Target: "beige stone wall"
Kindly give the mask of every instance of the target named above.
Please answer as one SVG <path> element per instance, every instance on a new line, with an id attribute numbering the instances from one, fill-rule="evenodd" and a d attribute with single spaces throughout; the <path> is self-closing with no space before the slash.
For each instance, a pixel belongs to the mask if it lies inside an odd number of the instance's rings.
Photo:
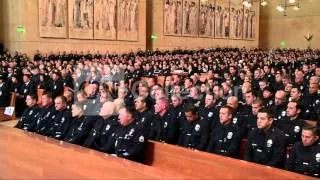
<path id="1" fill-rule="evenodd" d="M 279 12 L 275 9 L 277 5 L 277 1 L 267 1 L 269 2 L 268 6 L 259 8 L 261 12 L 260 19 L 260 42 L 259 46 L 263 48 L 275 48 L 280 47 L 280 42 L 282 41 L 286 42 L 286 48 L 299 48 L 304 49 L 308 47 L 308 42 L 304 39 L 304 35 L 306 35 L 309 33 L 314 35 L 314 36 L 310 44 L 312 48 L 320 48 L 320 0 L 302 0 L 301 3 L 301 7 L 299 11 L 294 11 L 291 7 L 287 11 L 287 16 L 283 16 L 283 13 Z"/>
<path id="2" fill-rule="evenodd" d="M 258 47 L 259 41 L 259 35 L 255 41 L 236 40 L 224 39 L 203 38 L 197 37 L 184 37 L 164 36 L 163 33 L 163 7 L 164 5 L 162 0 L 147 0 L 152 1 L 152 5 L 147 2 L 147 8 L 152 8 L 153 14 L 152 21 L 153 23 L 151 32 L 158 37 L 152 48 L 167 49 L 172 49 L 178 47 L 189 49 L 195 49 L 200 47 L 204 48 L 211 47 L 242 47 L 244 46 L 248 48 L 254 47 Z M 258 34 L 259 32 L 259 18 L 257 18 L 256 29 Z M 149 36 L 147 41 L 151 41 Z M 256 16 L 259 17 L 259 11 Z"/>
<path id="3" fill-rule="evenodd" d="M 38 0 L 0 0 L 0 11 L 1 15 L 0 22 L 1 27 L 0 36 L 6 46 L 11 52 L 16 50 L 27 53 L 31 55 L 38 49 L 42 52 L 46 52 L 68 51 L 72 50 L 83 51 L 91 50 L 92 53 L 98 50 L 101 52 L 109 51 L 124 52 L 130 51 L 131 49 L 135 50 L 139 48 L 145 49 L 146 45 L 146 23 L 145 19 L 146 17 L 146 0 L 140 0 L 139 11 L 139 38 L 137 42 L 114 41 L 100 40 L 89 40 L 67 39 L 39 38 L 38 9 Z M 16 32 L 16 27 L 19 25 L 23 25 L 26 30 L 25 34 Z"/>

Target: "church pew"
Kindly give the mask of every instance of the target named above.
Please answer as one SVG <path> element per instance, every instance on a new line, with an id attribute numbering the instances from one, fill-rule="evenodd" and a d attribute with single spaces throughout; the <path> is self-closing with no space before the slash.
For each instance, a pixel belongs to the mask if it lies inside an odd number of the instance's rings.
<path id="1" fill-rule="evenodd" d="M 257 164 L 213 154 L 185 148 L 167 144 L 158 142 L 150 141 L 148 145 L 147 154 L 147 164 L 165 171 L 173 171 L 178 172 L 193 178 L 200 179 L 206 179 L 210 178 L 221 179 L 312 179 L 309 177 L 287 171 Z"/>
<path id="2" fill-rule="evenodd" d="M 50 138 L 6 126 L 0 125 L 0 140 L 1 144 L 0 167 L 1 171 L 0 175 L 0 179 L 17 179 L 21 178 L 28 179 L 109 179 L 167 179 L 171 178 L 176 179 L 185 179 L 187 177 L 178 173 L 165 172 L 152 167 L 131 161 L 109 155 L 103 153 L 60 141 Z"/>
<path id="3" fill-rule="evenodd" d="M 243 159 L 246 147 L 247 147 L 248 141 L 247 139 L 242 139 L 240 146 L 240 158 L 242 158 Z"/>
<path id="4" fill-rule="evenodd" d="M 0 121 L 5 121 L 14 120 L 16 119 L 15 114 L 15 109 L 12 116 L 6 115 L 4 114 L 5 110 L 6 107 L 0 107 Z M 14 107 L 15 107 L 16 97 L 16 93 L 12 92 L 11 91 L 10 102 L 9 106 Z"/>

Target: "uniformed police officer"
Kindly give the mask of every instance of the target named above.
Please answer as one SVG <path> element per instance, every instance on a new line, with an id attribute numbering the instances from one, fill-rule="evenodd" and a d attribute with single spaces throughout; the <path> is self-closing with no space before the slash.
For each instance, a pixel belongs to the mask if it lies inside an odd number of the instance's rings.
<path id="1" fill-rule="evenodd" d="M 306 120 L 313 119 L 317 119 L 317 115 L 318 117 L 320 114 L 319 108 L 320 106 L 320 97 L 319 84 L 313 83 L 312 82 L 309 86 L 309 91 L 306 96 L 305 96 L 303 101 L 305 106 L 306 106 L 305 110 L 302 116 L 303 119 L 308 119 Z"/>
<path id="2" fill-rule="evenodd" d="M 114 152 L 117 157 L 121 157 L 135 161 L 142 162 L 144 161 L 145 157 L 146 146 L 148 141 L 148 133 L 144 126 L 140 126 L 142 125 L 136 123 L 135 112 L 133 108 L 129 107 L 124 107 L 126 108 L 121 109 L 119 113 L 119 121 L 121 125 L 116 131 L 114 137 L 115 141 L 114 148 Z"/>
<path id="3" fill-rule="evenodd" d="M 89 133 L 92 128 L 93 124 L 95 123 L 96 117 L 94 116 L 87 116 L 84 114 L 84 110 L 82 109 L 81 105 L 77 104 L 73 104 L 72 107 L 72 115 L 73 119 L 71 121 L 69 129 L 64 138 L 64 141 L 75 144 L 82 145 L 85 139 Z"/>
<path id="4" fill-rule="evenodd" d="M 284 159 L 285 145 L 286 145 L 284 133 L 278 129 L 273 126 L 273 117 L 272 110 L 265 108 L 259 110 L 257 117 L 257 128 L 250 132 L 248 136 L 248 142 L 247 147 L 244 154 L 244 159 L 248 161 L 275 167 L 282 167 L 284 163 Z"/>
<path id="5" fill-rule="evenodd" d="M 259 99 L 255 99 L 252 103 L 252 111 L 251 115 L 248 116 L 245 121 L 245 129 L 246 127 L 244 134 L 244 138 L 246 138 L 250 132 L 251 130 L 252 132 L 252 130 L 257 128 L 257 117 L 258 111 L 264 107 L 263 105 L 263 101 Z"/>
<path id="6" fill-rule="evenodd" d="M 154 106 L 156 115 L 151 124 L 151 128 L 149 134 L 149 138 L 153 140 L 164 142 L 172 144 L 176 144 L 178 136 L 178 123 L 175 112 L 171 109 L 169 109 L 169 102 L 166 98 L 161 98 L 156 100 L 156 104 Z"/>
<path id="7" fill-rule="evenodd" d="M 285 136 L 286 136 L 288 145 L 292 146 L 295 142 L 297 142 L 301 140 L 301 132 L 302 128 L 304 125 L 305 124 L 303 120 L 299 118 L 299 117 L 301 110 L 301 105 L 297 102 L 293 101 L 288 103 L 286 113 L 286 117 L 282 120 L 277 123 L 277 127 L 284 132 Z"/>
<path id="8" fill-rule="evenodd" d="M 37 105 L 37 97 L 34 95 L 27 95 L 26 100 L 27 109 L 25 109 L 21 117 L 21 118 L 15 126 L 17 128 L 33 132 L 35 129 L 37 119 L 39 115 L 39 108 Z"/>
<path id="9" fill-rule="evenodd" d="M 251 110 L 250 110 L 246 108 L 240 104 L 239 103 L 238 98 L 234 96 L 230 96 L 232 97 L 228 97 L 227 101 L 227 105 L 232 108 L 233 108 L 233 113 L 232 123 L 239 127 L 239 129 L 242 137 L 244 135 L 246 126 L 246 118 L 248 118 L 248 113 L 249 115 Z"/>
<path id="10" fill-rule="evenodd" d="M 151 124 L 154 115 L 149 111 L 146 100 L 146 97 L 142 96 L 138 96 L 135 100 L 135 105 L 136 115 L 137 123 L 142 124 L 140 125 L 145 126 L 148 131 L 149 131 Z"/>
<path id="11" fill-rule="evenodd" d="M 268 86 L 264 88 L 262 92 L 263 92 L 262 96 L 263 96 L 264 107 L 268 108 L 269 107 L 273 106 L 274 104 L 274 92 L 272 88 Z"/>
<path id="12" fill-rule="evenodd" d="M 315 127 L 310 126 L 306 126 L 302 128 L 302 135 L 301 137 L 302 141 L 300 142 L 296 142 L 293 147 L 289 156 L 286 163 L 285 169 L 295 172 L 303 174 L 320 178 L 320 144 L 319 137 L 317 134 L 317 128 Z"/>
<path id="13" fill-rule="evenodd" d="M 203 104 L 202 102 L 202 98 L 204 97 L 201 97 L 200 90 L 198 87 L 194 86 L 192 87 L 190 87 L 189 96 L 190 97 L 186 100 L 186 104 L 187 104 L 191 103 L 197 107 L 199 107 Z"/>
<path id="14" fill-rule="evenodd" d="M 172 108 L 175 112 L 177 118 L 179 130 L 178 134 L 180 134 L 180 133 L 182 130 L 183 124 L 185 120 L 186 122 L 184 111 L 184 105 L 182 97 L 178 94 L 173 94 L 171 97 L 171 102 Z"/>
<path id="15" fill-rule="evenodd" d="M 92 148 L 106 153 L 113 153 L 114 149 L 114 144 L 115 142 L 114 137 L 116 128 L 119 126 L 118 119 L 115 115 L 115 105 L 113 102 L 107 101 L 102 106 L 99 114 L 100 116 L 101 117 L 97 118 L 90 132 L 86 138 L 83 144 L 84 147 Z"/>
<path id="16" fill-rule="evenodd" d="M 284 120 L 282 119 L 286 116 L 287 100 L 285 91 L 281 90 L 280 90 L 276 92 L 275 97 L 275 103 L 271 108 L 274 114 L 274 118 L 275 122 L 274 121 L 275 125 L 278 121 Z"/>
<path id="17" fill-rule="evenodd" d="M 213 153 L 231 157 L 238 157 L 239 155 L 239 151 L 241 139 L 242 139 L 240 131 L 237 125 L 233 124 L 232 122 L 233 112 L 233 108 L 229 106 L 224 106 L 220 108 L 219 117 L 219 121 L 216 126 L 212 129 L 208 146 L 207 151 Z"/>
<path id="18" fill-rule="evenodd" d="M 207 92 L 205 98 L 205 106 L 200 108 L 199 114 L 202 118 L 203 117 L 208 120 L 209 131 L 211 131 L 212 123 L 212 122 L 217 123 L 218 119 L 218 113 L 221 106 L 220 107 L 217 103 L 216 105 L 216 100 L 213 93 L 209 92 Z"/>
<path id="19" fill-rule="evenodd" d="M 21 116 L 23 111 L 26 106 L 25 102 L 27 95 L 36 94 L 36 89 L 32 81 L 30 80 L 31 76 L 28 74 L 24 74 L 23 77 L 23 83 L 17 94 L 16 105 L 16 116 L 19 117 Z"/>
<path id="20" fill-rule="evenodd" d="M 52 119 L 49 125 L 49 126 L 48 130 L 43 134 L 57 139 L 63 139 L 69 128 L 72 117 L 71 111 L 67 109 L 67 101 L 65 97 L 63 96 L 59 96 L 55 98 L 55 107 L 57 112 L 52 117 Z"/>
<path id="21" fill-rule="evenodd" d="M 54 116 L 56 112 L 55 106 L 54 106 L 52 94 L 49 92 L 45 92 L 41 97 L 41 106 L 38 118 L 37 119 L 35 130 L 35 132 L 43 135 L 48 129 L 50 124 L 53 118 L 51 117 Z"/>
<path id="22" fill-rule="evenodd" d="M 204 118 L 199 116 L 198 112 L 198 108 L 191 104 L 187 104 L 184 111 L 186 119 L 182 125 L 182 129 L 179 136 L 178 145 L 189 148 L 200 150 L 205 150 L 208 141 L 209 131 L 208 121 Z"/>
<path id="23" fill-rule="evenodd" d="M 49 91 L 52 93 L 53 97 L 54 98 L 62 94 L 63 92 L 63 85 L 61 80 L 60 79 L 60 73 L 56 71 L 53 71 L 51 75 L 52 80 L 52 84 L 50 84 Z"/>

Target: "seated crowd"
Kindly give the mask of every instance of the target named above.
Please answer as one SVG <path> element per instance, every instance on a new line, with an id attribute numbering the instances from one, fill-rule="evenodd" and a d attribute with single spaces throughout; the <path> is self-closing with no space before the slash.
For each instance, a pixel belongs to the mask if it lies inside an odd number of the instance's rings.
<path id="1" fill-rule="evenodd" d="M 37 52 L 33 61 L 22 61 L 18 64 L 15 58 L 6 53 L 1 55 L 0 96 L 0 107 L 8 106 L 10 92 L 16 93 L 16 114 L 20 119 L 15 127 L 132 160 L 143 162 L 148 139 L 239 159 L 288 170 L 320 178 L 320 142 L 319 138 L 320 114 L 320 50 L 271 50 L 221 49 L 202 49 L 195 51 L 176 50 L 163 52 L 139 51 L 121 55 L 108 53 L 104 54 L 64 53 L 44 55 Z M 242 139 L 247 139 L 247 145 L 243 154 L 239 151 Z M 157 76 L 165 76 L 164 84 L 157 82 Z M 41 97 L 36 97 L 37 89 L 45 89 Z M 140 79 L 148 76 L 146 80 Z"/>

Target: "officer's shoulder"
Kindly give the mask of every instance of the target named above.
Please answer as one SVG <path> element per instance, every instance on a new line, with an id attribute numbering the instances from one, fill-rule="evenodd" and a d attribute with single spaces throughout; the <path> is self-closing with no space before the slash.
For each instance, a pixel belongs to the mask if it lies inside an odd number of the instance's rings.
<path id="1" fill-rule="evenodd" d="M 293 149 L 298 149 L 302 147 L 303 147 L 303 145 L 302 141 L 297 141 L 299 142 L 295 142 L 292 148 Z"/>
<path id="2" fill-rule="evenodd" d="M 283 136 L 284 137 L 285 136 L 284 132 L 276 127 L 274 127 L 271 129 L 272 133 L 273 134 L 277 136 Z"/>
<path id="3" fill-rule="evenodd" d="M 254 128 L 249 132 L 248 137 L 249 138 L 250 137 L 254 138 L 255 134 L 257 134 L 259 130 L 257 129 L 259 128 Z"/>

